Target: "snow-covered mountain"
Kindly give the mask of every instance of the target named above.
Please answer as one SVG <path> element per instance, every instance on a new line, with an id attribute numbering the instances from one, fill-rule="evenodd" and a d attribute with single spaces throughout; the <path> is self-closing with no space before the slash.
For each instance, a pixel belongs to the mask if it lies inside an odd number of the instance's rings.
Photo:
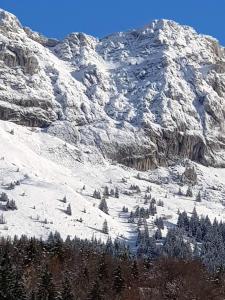
<path id="1" fill-rule="evenodd" d="M 93 151 L 101 152 L 102 156 L 145 170 L 160 165 L 167 165 L 170 160 L 179 157 L 185 157 L 201 163 L 215 165 L 224 165 L 223 151 L 224 147 L 225 86 L 224 82 L 225 62 L 225 52 L 215 39 L 197 34 L 194 30 L 186 26 L 181 26 L 171 21 L 163 20 L 155 21 L 144 28 L 124 33 L 118 33 L 99 40 L 81 33 L 73 33 L 61 41 L 45 38 L 27 28 L 22 27 L 16 17 L 4 11 L 0 11 L 0 39 L 1 43 L 0 60 L 1 65 L 0 90 L 1 101 L 0 105 L 1 119 L 13 121 L 19 124 L 30 126 L 49 127 L 48 131 L 62 137 L 70 142 L 93 146 Z"/>
<path id="2" fill-rule="evenodd" d="M 147 208 L 149 204 L 144 198 L 147 188 L 152 187 L 151 196 L 164 202 L 164 206 L 158 205 L 157 215 L 165 217 L 167 228 L 176 222 L 178 209 L 190 213 L 195 205 L 202 214 L 224 219 L 225 171 L 216 167 L 225 167 L 225 49 L 213 38 L 197 34 L 192 28 L 166 20 L 156 20 L 144 28 L 123 33 L 114 34 L 100 40 L 82 33 L 72 33 L 62 41 L 47 38 L 22 26 L 15 16 L 0 9 L 0 120 L 1 147 L 0 152 L 0 190 L 15 200 L 18 210 L 3 212 L 8 224 L 0 224 L 0 234 L 25 234 L 45 237 L 49 231 L 59 230 L 64 237 L 68 234 L 91 238 L 93 234 L 104 239 L 106 235 L 101 232 L 103 221 L 107 220 L 112 238 L 119 237 L 132 241 L 136 233 L 136 224 L 126 223 L 129 213 L 121 212 L 123 205 L 132 211 L 139 205 Z M 94 190 L 103 191 L 105 186 L 112 190 L 119 189 L 120 198 L 111 197 L 107 200 L 109 216 L 98 209 L 99 200 L 92 198 Z M 193 185 L 193 197 L 178 195 L 179 187 L 185 192 L 189 184 Z M 138 193 L 129 189 L 131 185 L 137 185 L 141 188 Z M 68 204 L 72 204 L 72 216 L 65 213 Z M 150 217 L 148 226 L 154 231 L 154 217 Z M 200 190 L 203 202 L 196 203 L 195 199 Z M 19 181 L 19 185 L 10 190 L 10 183 Z M 62 202 L 64 195 L 67 199 L 67 203 Z"/>
<path id="3" fill-rule="evenodd" d="M 157 206 L 157 214 L 148 219 L 149 231 L 154 234 L 156 228 L 154 224 L 155 217 L 164 217 L 165 228 L 164 235 L 167 231 L 167 227 L 171 227 L 177 220 L 177 210 L 184 211 L 190 214 L 195 206 L 200 215 L 209 215 L 212 220 L 216 217 L 220 220 L 225 220 L 224 202 L 225 198 L 225 169 L 207 167 L 188 161 L 182 161 L 178 164 L 170 167 L 160 167 L 152 171 L 140 172 L 122 165 L 112 164 L 106 160 L 101 164 L 88 162 L 85 157 L 85 163 L 77 160 L 77 148 L 73 145 L 66 143 L 60 139 L 47 134 L 41 130 L 23 127 L 6 121 L 0 121 L 1 148 L 0 153 L 0 192 L 6 193 L 9 199 L 15 199 L 17 210 L 2 210 L 6 224 L 0 224 L 0 235 L 16 235 L 26 234 L 30 236 L 47 237 L 50 231 L 59 231 L 64 238 L 68 235 L 86 238 L 96 237 L 104 240 L 108 237 L 101 232 L 104 220 L 107 220 L 111 238 L 120 237 L 123 241 L 135 242 L 137 233 L 135 224 L 127 222 L 131 211 L 135 211 L 138 206 L 148 209 L 151 200 L 146 201 L 145 195 L 155 198 Z M 102 196 L 106 185 L 109 190 L 119 190 L 119 199 L 112 195 L 106 199 L 110 214 L 106 214 L 99 209 L 100 200 L 93 198 L 94 191 L 100 191 Z M 193 197 L 185 197 L 189 184 L 193 184 Z M 66 214 L 67 204 L 71 204 L 72 216 Z M 196 197 L 200 191 L 202 202 L 196 202 Z M 129 209 L 128 213 L 122 211 L 123 206 Z M 131 186 L 138 186 L 140 191 L 131 188 Z M 190 170 L 195 167 L 194 177 Z M 67 203 L 62 201 L 66 195 Z M 180 188 L 184 195 L 179 195 Z M 11 183 L 16 183 L 11 189 Z M 6 204 L 0 201 L 1 206 Z M 160 201 L 164 203 L 162 208 Z"/>

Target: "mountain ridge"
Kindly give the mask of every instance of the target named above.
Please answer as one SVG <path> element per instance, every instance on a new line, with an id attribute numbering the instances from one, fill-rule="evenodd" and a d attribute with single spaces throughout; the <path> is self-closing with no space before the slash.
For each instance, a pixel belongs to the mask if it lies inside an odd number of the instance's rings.
<path id="1" fill-rule="evenodd" d="M 4 63 L 1 68 L 1 78 L 3 85 L 1 89 L 0 118 L 29 126 L 45 127 L 50 134 L 54 134 L 72 143 L 87 145 L 102 156 L 141 170 L 167 165 L 176 159 L 187 158 L 207 165 L 224 166 L 224 126 L 225 106 L 224 102 L 225 90 L 224 78 L 225 68 L 225 50 L 214 39 L 198 34 L 191 27 L 178 25 L 175 21 L 163 20 L 155 21 L 141 29 L 111 35 L 100 40 L 82 33 L 72 33 L 61 41 L 46 38 L 31 32 L 28 28 L 24 30 L 15 16 L 2 11 L 1 42 L 0 60 Z"/>

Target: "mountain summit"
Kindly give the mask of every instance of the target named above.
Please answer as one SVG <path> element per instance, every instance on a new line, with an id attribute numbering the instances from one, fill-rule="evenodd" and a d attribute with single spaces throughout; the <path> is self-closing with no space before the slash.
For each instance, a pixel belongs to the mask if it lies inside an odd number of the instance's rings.
<path id="1" fill-rule="evenodd" d="M 0 118 L 27 126 L 45 128 L 47 132 L 75 145 L 81 150 L 88 146 L 90 160 L 107 158 L 140 170 L 146 170 L 161 166 L 166 166 L 180 158 L 187 158 L 205 165 L 224 166 L 225 130 L 224 126 L 225 112 L 225 51 L 214 38 L 197 34 L 192 28 L 167 20 L 157 20 L 141 29 L 110 35 L 100 40 L 82 33 L 72 33 L 61 41 L 50 39 L 21 26 L 19 21 L 13 15 L 1 10 L 0 15 Z"/>

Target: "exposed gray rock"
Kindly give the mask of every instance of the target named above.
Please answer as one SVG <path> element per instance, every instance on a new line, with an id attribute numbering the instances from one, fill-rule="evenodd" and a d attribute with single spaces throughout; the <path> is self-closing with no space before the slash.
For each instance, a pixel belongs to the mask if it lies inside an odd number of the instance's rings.
<path id="1" fill-rule="evenodd" d="M 48 132 L 84 148 L 92 148 L 92 153 L 98 152 L 101 156 L 141 170 L 145 170 L 159 166 L 166 166 L 179 159 L 187 158 L 206 165 L 225 166 L 225 51 L 215 39 L 197 34 L 192 28 L 166 20 L 157 20 L 141 29 L 123 33 L 114 34 L 100 40 L 82 33 L 72 33 L 62 41 L 47 38 L 27 28 L 22 27 L 16 17 L 0 10 L 0 118 L 13 121 L 21 125 L 47 127 Z"/>
<path id="2" fill-rule="evenodd" d="M 46 47 L 54 47 L 58 44 L 60 43 L 59 40 L 52 38 L 48 38 L 37 32 L 32 31 L 29 27 L 25 27 L 23 28 L 29 38 L 33 40 Z"/>
<path id="3" fill-rule="evenodd" d="M 181 177 L 181 182 L 186 184 L 193 185 L 197 184 L 197 174 L 194 166 L 189 163 L 187 163 L 185 170 Z"/>

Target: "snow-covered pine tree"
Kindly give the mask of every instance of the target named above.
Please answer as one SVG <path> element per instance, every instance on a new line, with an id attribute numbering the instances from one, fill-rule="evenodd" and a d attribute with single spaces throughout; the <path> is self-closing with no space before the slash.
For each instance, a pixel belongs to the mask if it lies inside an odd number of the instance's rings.
<path id="1" fill-rule="evenodd" d="M 164 202 L 162 200 L 158 200 L 157 202 L 157 206 L 164 207 Z"/>
<path id="2" fill-rule="evenodd" d="M 114 197 L 115 196 L 115 192 L 114 189 L 111 189 L 110 192 L 110 196 Z"/>
<path id="3" fill-rule="evenodd" d="M 3 214 L 0 214 L 0 224 L 6 224 L 6 221 Z"/>
<path id="4" fill-rule="evenodd" d="M 99 300 L 103 299 L 102 294 L 103 294 L 102 290 L 100 286 L 99 280 L 96 279 L 93 283 L 89 292 L 88 291 L 88 295 L 87 299 L 90 300 Z"/>
<path id="5" fill-rule="evenodd" d="M 122 276 L 122 273 L 121 268 L 119 265 L 113 272 L 112 281 L 113 279 L 113 291 L 114 291 L 116 295 L 121 294 L 121 293 L 124 288 L 124 280 Z"/>
<path id="6" fill-rule="evenodd" d="M 177 226 L 178 228 L 183 229 L 187 231 L 189 231 L 189 219 L 186 212 L 185 211 L 181 213 L 180 213 L 178 217 Z"/>
<path id="7" fill-rule="evenodd" d="M 150 193 L 152 190 L 152 189 L 149 185 L 146 190 L 146 193 Z"/>
<path id="8" fill-rule="evenodd" d="M 203 237 L 202 231 L 200 225 L 197 227 L 196 234 L 196 236 L 195 237 L 197 242 L 201 242 Z"/>
<path id="9" fill-rule="evenodd" d="M 4 202 L 8 202 L 9 201 L 9 197 L 8 196 L 5 192 L 2 192 L 0 196 L 0 201 Z"/>
<path id="10" fill-rule="evenodd" d="M 67 203 L 67 199 L 65 195 L 62 200 L 63 203 Z"/>
<path id="11" fill-rule="evenodd" d="M 54 300 L 58 299 L 56 297 L 57 295 L 55 285 L 54 286 L 52 275 L 50 271 L 49 270 L 48 266 L 46 266 L 41 276 L 40 281 L 37 292 L 36 299 L 39 300 Z"/>
<path id="12" fill-rule="evenodd" d="M 196 197 L 196 202 L 201 202 L 202 201 L 201 196 L 201 192 L 199 191 Z"/>
<path id="13" fill-rule="evenodd" d="M 117 187 L 115 189 L 115 198 L 119 198 L 119 191 Z"/>
<path id="14" fill-rule="evenodd" d="M 6 206 L 6 210 L 17 210 L 17 207 L 15 202 L 12 198 L 12 200 L 8 200 Z"/>
<path id="15" fill-rule="evenodd" d="M 134 215 L 132 210 L 130 213 L 130 215 L 128 219 L 128 223 L 134 223 Z"/>
<path id="16" fill-rule="evenodd" d="M 155 207 L 155 202 L 152 200 L 151 200 L 149 208 L 149 213 L 152 217 L 153 216 L 157 213 L 156 205 Z"/>
<path id="17" fill-rule="evenodd" d="M 95 190 L 93 194 L 93 198 L 97 199 L 101 199 L 101 193 L 100 192 Z"/>
<path id="18" fill-rule="evenodd" d="M 191 186 L 188 186 L 186 194 L 187 197 L 193 197 L 193 194 Z"/>
<path id="19" fill-rule="evenodd" d="M 183 193 L 180 187 L 179 186 L 178 195 L 181 196 L 183 195 Z"/>
<path id="20" fill-rule="evenodd" d="M 110 195 L 108 186 L 106 186 L 105 185 L 103 194 L 105 198 L 108 198 Z"/>
<path id="21" fill-rule="evenodd" d="M 177 228 L 175 229 L 171 228 L 173 229 L 169 229 L 163 246 L 163 250 L 166 256 L 170 257 L 174 257 L 182 259 L 186 259 L 191 258 L 192 254 L 192 251 L 189 242 L 185 242 L 184 239 L 184 237 L 181 230 Z"/>
<path id="22" fill-rule="evenodd" d="M 71 206 L 69 203 L 66 209 L 66 214 L 70 216 L 72 215 L 72 211 Z"/>
<path id="23" fill-rule="evenodd" d="M 196 208 L 194 208 L 190 219 L 189 222 L 189 232 L 192 236 L 196 236 L 196 232 L 200 224 L 199 222 L 199 218 L 196 211 Z"/>
<path id="24" fill-rule="evenodd" d="M 8 190 L 12 190 L 15 189 L 16 184 L 13 182 L 11 182 L 8 187 Z"/>
<path id="25" fill-rule="evenodd" d="M 99 205 L 98 208 L 105 213 L 108 214 L 108 208 L 107 203 L 105 199 L 106 198 L 102 198 L 102 200 L 101 200 Z"/>
<path id="26" fill-rule="evenodd" d="M 62 289 L 61 296 L 60 300 L 73 300 L 75 299 L 72 291 L 72 287 L 69 274 L 67 271 L 66 274 L 65 272 L 63 276 Z"/>
<path id="27" fill-rule="evenodd" d="M 128 208 L 124 206 L 123 205 L 122 212 L 127 213 L 128 212 Z"/>
<path id="28" fill-rule="evenodd" d="M 7 250 L 1 254 L 0 271 L 0 299 L 6 299 L 10 300 L 13 299 L 17 299 L 16 294 L 15 296 L 16 276 L 15 268 L 12 266 L 11 261 Z"/>
<path id="29" fill-rule="evenodd" d="M 200 251 L 199 247 L 197 243 L 194 243 L 193 254 L 192 255 L 194 259 L 199 259 L 200 257 Z"/>
<path id="30" fill-rule="evenodd" d="M 104 220 L 102 228 L 102 232 L 105 234 L 108 234 L 109 233 L 108 224 L 106 220 Z"/>
<path id="31" fill-rule="evenodd" d="M 136 260 L 134 260 L 131 266 L 131 275 L 135 280 L 138 279 L 139 275 L 138 265 Z"/>
<path id="32" fill-rule="evenodd" d="M 163 217 L 158 217 L 160 218 L 156 218 L 154 222 L 154 223 L 157 227 L 158 229 L 162 229 L 163 231 L 164 227 L 164 222 L 162 218 Z"/>
<path id="33" fill-rule="evenodd" d="M 158 240 L 162 239 L 162 234 L 160 229 L 158 228 L 155 233 L 155 239 Z"/>

